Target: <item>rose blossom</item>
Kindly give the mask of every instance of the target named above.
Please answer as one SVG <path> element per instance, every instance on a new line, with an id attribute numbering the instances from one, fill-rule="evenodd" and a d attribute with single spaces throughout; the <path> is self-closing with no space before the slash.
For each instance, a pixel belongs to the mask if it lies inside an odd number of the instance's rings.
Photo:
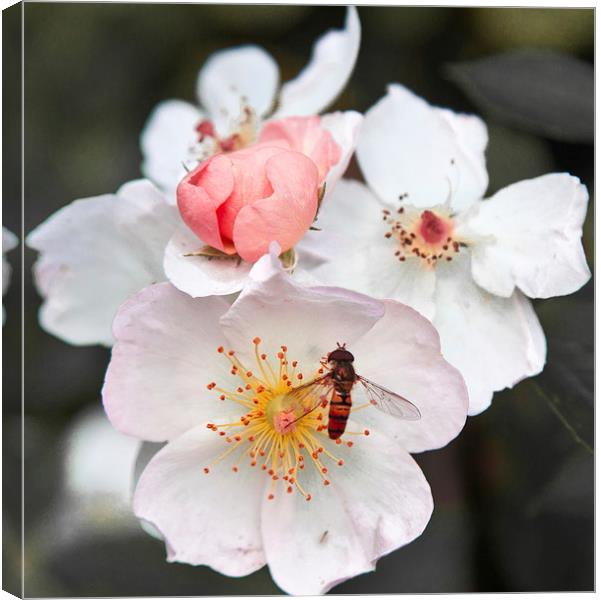
<path id="1" fill-rule="evenodd" d="M 591 278 L 581 240 L 589 193 L 577 178 L 564 173 L 549 174 L 508 186 L 486 200 L 482 200 L 488 184 L 484 153 L 487 142 L 486 125 L 478 118 L 431 106 L 408 90 L 397 84 L 389 86 L 388 94 L 366 113 L 357 148 L 358 161 L 369 187 L 355 181 L 340 181 L 330 201 L 323 208 L 315 225 L 323 231 L 311 232 L 301 244 L 306 250 L 305 261 L 312 260 L 317 269 L 312 273 L 327 284 L 338 284 L 379 297 L 392 298 L 411 305 L 432 321 L 440 334 L 444 356 L 463 373 L 470 393 L 470 415 L 489 407 L 493 393 L 541 371 L 545 363 L 546 343 L 542 329 L 528 298 L 545 298 L 573 293 Z"/>
<path id="2" fill-rule="evenodd" d="M 415 539 L 424 530 L 432 510 L 432 495 L 424 476 L 409 454 L 443 446 L 458 434 L 466 419 L 467 395 L 462 376 L 441 357 L 438 336 L 432 325 L 415 311 L 394 301 L 379 301 L 344 289 L 300 287 L 280 268 L 277 249 L 254 265 L 249 283 L 232 306 L 219 297 L 192 298 L 167 283 L 150 286 L 130 298 L 120 309 L 113 325 L 116 340 L 102 393 L 107 416 L 119 431 L 145 440 L 169 442 L 148 463 L 136 487 L 133 509 L 139 518 L 154 525 L 165 539 L 168 561 L 209 566 L 229 576 L 244 576 L 268 564 L 274 581 L 287 593 L 318 594 L 351 577 L 373 569 L 378 558 Z M 411 400 L 422 414 L 420 420 L 400 420 L 373 408 L 357 384 L 352 390 L 353 408 L 344 435 L 336 442 L 327 437 L 327 412 L 320 409 L 306 415 L 288 393 L 318 374 L 322 359 L 340 341 L 354 354 L 358 373 Z"/>
<path id="3" fill-rule="evenodd" d="M 181 181 L 177 189 L 177 203 L 183 220 L 194 233 L 208 245 L 227 254 L 237 253 L 244 260 L 253 262 L 267 252 L 270 242 L 276 240 L 284 252 L 289 250 L 300 240 L 315 218 L 318 205 L 318 190 L 332 166 L 338 163 L 341 157 L 340 147 L 333 140 L 331 134 L 319 126 L 319 118 L 310 119 L 302 118 L 286 119 L 269 124 L 261 136 L 267 140 L 236 152 L 218 155 L 204 162 Z"/>

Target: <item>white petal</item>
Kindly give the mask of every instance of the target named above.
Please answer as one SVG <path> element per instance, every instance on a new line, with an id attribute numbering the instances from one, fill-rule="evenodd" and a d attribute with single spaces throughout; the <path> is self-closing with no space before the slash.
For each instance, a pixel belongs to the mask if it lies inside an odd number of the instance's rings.
<path id="1" fill-rule="evenodd" d="M 12 271 L 12 267 L 6 259 L 4 254 L 18 245 L 18 238 L 6 228 L 2 227 L 2 294 L 4 295 L 8 287 Z M 4 325 L 5 319 L 5 311 L 3 306 L 2 308 L 2 322 Z"/>
<path id="2" fill-rule="evenodd" d="M 389 228 L 382 221 L 382 205 L 365 185 L 355 181 L 341 180 L 321 209 L 316 225 L 321 231 L 308 233 L 299 248 L 307 257 L 307 266 L 318 257 L 324 260 L 313 268 L 312 274 L 326 284 L 344 286 L 366 294 L 382 298 L 391 298 L 410 305 L 430 319 L 434 313 L 433 297 L 435 281 L 434 271 L 422 267 L 420 261 L 410 258 L 402 263 L 394 255 L 396 248 L 394 240 L 387 239 L 383 236 Z"/>
<path id="3" fill-rule="evenodd" d="M 458 115 L 433 107 L 401 85 L 393 84 L 388 87 L 387 95 L 378 102 L 366 113 L 357 148 L 357 157 L 368 184 L 382 199 L 396 208 L 399 195 L 408 193 L 407 203 L 419 207 L 424 207 L 442 204 L 449 198 L 455 210 L 463 210 L 475 201 L 481 198 L 487 187 L 488 181 L 484 158 L 484 148 L 487 140 L 485 125 L 476 116 Z"/>
<path id="4" fill-rule="evenodd" d="M 142 173 L 167 193 L 173 201 L 175 197 L 175 190 L 179 182 L 186 174 L 186 168 L 193 169 L 196 165 L 194 149 L 198 142 L 198 135 L 195 128 L 202 118 L 202 114 L 194 105 L 178 100 L 168 100 L 157 105 L 149 117 L 142 132 L 140 142 L 143 156 Z"/>
<path id="5" fill-rule="evenodd" d="M 100 408 L 84 411 L 76 419 L 68 434 L 66 445 L 65 468 L 65 483 L 68 493 L 78 498 L 80 502 L 97 504 L 112 502 L 114 508 L 124 511 L 129 509 L 132 491 L 132 482 L 135 461 L 140 447 L 139 440 L 123 435 L 114 429 Z"/>
<path id="6" fill-rule="evenodd" d="M 386 301 L 386 314 L 372 329 L 351 348 L 355 358 L 355 367 L 358 374 L 408 399 L 420 410 L 421 418 L 415 421 L 401 420 L 370 406 L 353 414 L 353 418 L 372 431 L 384 432 L 396 440 L 410 452 L 419 452 L 444 446 L 458 435 L 465 423 L 468 406 L 468 393 L 462 375 L 444 359 L 441 353 L 438 333 L 429 321 L 407 306 L 391 301 Z M 357 384 L 353 390 L 353 405 L 359 405 L 365 400 L 361 384 Z"/>
<path id="7" fill-rule="evenodd" d="M 247 45 L 216 52 L 205 63 L 199 74 L 197 86 L 198 96 L 202 106 L 207 110 L 220 135 L 228 135 L 240 116 L 243 105 L 249 105 L 259 117 L 265 115 L 272 107 L 279 80 L 278 66 L 270 55 L 263 49 L 257 46 Z"/>
<path id="8" fill-rule="evenodd" d="M 583 223 L 586 216 L 588 194 L 585 186 L 581 184 L 578 178 L 563 174 L 551 174 L 510 185 L 497 193 L 491 198 L 480 203 L 474 217 L 466 224 L 475 234 L 492 237 L 474 247 L 472 262 L 472 273 L 477 283 L 492 293 L 507 297 L 512 294 L 516 286 L 530 297 L 543 298 L 569 294 L 577 290 L 588 281 L 590 275 L 581 241 Z"/>
<path id="9" fill-rule="evenodd" d="M 429 520 L 432 510 L 432 499 L 430 489 L 421 471 L 411 457 L 398 445 L 381 435 L 373 434 L 357 443 L 353 449 L 336 446 L 337 454 L 346 462 L 342 468 L 332 467 L 330 486 L 322 486 L 320 477 L 311 468 L 302 482 L 314 497 L 308 502 L 298 493 L 276 493 L 273 501 L 263 500 L 262 527 L 265 552 L 273 579 L 282 589 L 291 594 L 315 595 L 325 593 L 336 584 L 364 572 L 374 570 L 376 562 L 380 557 L 410 542 L 421 534 Z"/>
<path id="10" fill-rule="evenodd" d="M 298 360 L 305 370 L 317 369 L 321 358 L 339 343 L 351 344 L 373 326 L 384 314 L 383 303 L 341 288 L 302 287 L 280 268 L 273 267 L 271 274 L 266 267 L 273 263 L 273 257 L 266 255 L 255 264 L 249 282 L 229 311 L 221 320 L 223 331 L 231 346 L 242 356 L 249 360 L 254 357 L 253 338 L 257 336 L 263 340 L 262 351 L 272 357 L 279 352 L 281 345 L 286 345 L 291 360 Z M 261 273 L 261 280 L 256 274 Z"/>
<path id="11" fill-rule="evenodd" d="M 467 384 L 470 398 L 469 415 L 477 414 L 489 406 L 494 392 L 514 385 L 525 378 L 539 373 L 544 367 L 546 355 L 546 343 L 543 331 L 529 300 L 516 290 L 510 298 L 502 298 L 490 294 L 476 285 L 470 275 L 468 257 L 437 267 L 436 312 L 434 323 L 440 334 L 443 354 L 448 361 L 459 369 Z"/>
<path id="12" fill-rule="evenodd" d="M 2 227 L 2 295 L 6 292 L 10 279 L 11 267 L 4 257 L 5 253 L 16 247 L 18 243 L 18 238 L 6 228 Z"/>
<path id="13" fill-rule="evenodd" d="M 350 5 L 347 9 L 345 27 L 341 30 L 331 30 L 318 39 L 313 49 L 311 60 L 296 78 L 284 84 L 281 89 L 278 108 L 273 117 L 300 116 L 318 114 L 334 101 L 345 86 L 354 68 L 358 53 L 361 37 L 361 28 L 356 8 Z"/>
<path id="14" fill-rule="evenodd" d="M 111 323 L 118 307 L 129 295 L 154 282 L 164 280 L 162 261 L 165 246 L 179 219 L 176 211 L 149 181 L 139 180 L 125 185 L 116 193 L 76 201 L 56 212 L 29 234 L 26 244 L 41 253 L 34 267 L 36 286 L 45 300 L 40 311 L 40 323 L 47 331 L 72 344 L 112 344 Z"/>
<path id="15" fill-rule="evenodd" d="M 210 258 L 202 256 L 186 256 L 186 254 L 199 250 L 204 244 L 183 223 L 177 229 L 167 245 L 164 258 L 164 270 L 170 281 L 179 289 L 194 297 L 203 297 L 213 295 L 225 295 L 237 292 L 243 288 L 252 265 L 245 261 L 234 259 Z"/>
<path id="16" fill-rule="evenodd" d="M 208 566 L 228 576 L 244 576 L 265 565 L 259 525 L 261 500 L 266 479 L 262 472 L 242 464 L 238 474 L 231 471 L 236 459 L 231 455 L 218 463 L 206 475 L 202 470 L 225 451 L 224 440 L 201 425 L 174 440 L 153 457 L 140 478 L 134 497 L 134 510 L 137 516 L 155 525 L 167 541 L 168 561 Z"/>
<path id="17" fill-rule="evenodd" d="M 207 383 L 229 381 L 229 363 L 217 353 L 217 348 L 224 343 L 218 324 L 219 318 L 230 306 L 220 297 L 194 299 L 179 291 L 167 282 L 145 288 L 121 306 L 114 322 L 115 343 L 102 392 L 105 409 L 110 420 L 119 431 L 149 441 L 169 440 L 202 422 L 210 421 L 224 411 L 224 403 L 219 401 L 215 393 L 207 391 Z"/>
<path id="18" fill-rule="evenodd" d="M 346 111 L 327 114 L 320 118 L 322 127 L 329 131 L 342 150 L 341 157 L 337 164 L 332 167 L 328 173 L 325 182 L 326 188 L 325 195 L 329 195 L 345 172 L 356 147 L 359 132 L 363 119 L 362 115 L 354 111 Z"/>

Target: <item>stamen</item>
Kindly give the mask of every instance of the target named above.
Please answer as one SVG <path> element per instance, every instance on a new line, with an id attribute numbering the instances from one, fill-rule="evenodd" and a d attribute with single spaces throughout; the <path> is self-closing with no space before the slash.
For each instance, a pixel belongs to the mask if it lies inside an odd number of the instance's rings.
<path id="1" fill-rule="evenodd" d="M 207 423 L 207 428 L 215 432 L 226 444 L 225 451 L 203 469 L 208 474 L 211 467 L 231 456 L 235 457 L 229 468 L 235 474 L 246 464 L 252 467 L 260 467 L 259 472 L 264 472 L 275 486 L 280 479 L 286 483 L 286 493 L 291 493 L 296 489 L 308 502 L 312 496 L 303 487 L 298 477 L 305 469 L 306 464 L 312 465 L 321 476 L 323 485 L 330 486 L 330 479 L 326 477 L 330 465 L 343 466 L 343 461 L 330 451 L 334 446 L 334 442 L 327 437 L 327 421 L 324 417 L 323 408 L 327 407 L 328 399 L 309 395 L 300 402 L 289 395 L 295 387 L 301 385 L 305 378 L 298 361 L 288 359 L 288 346 L 282 345 L 275 356 L 279 366 L 274 369 L 271 361 L 265 353 L 261 352 L 261 338 L 255 337 L 252 341 L 256 366 L 251 368 L 244 364 L 233 349 L 227 350 L 221 345 L 217 350 L 230 362 L 231 374 L 240 381 L 229 390 L 212 381 L 207 384 L 207 390 L 216 392 L 220 401 L 231 401 L 245 410 L 239 419 L 229 423 Z M 310 377 L 315 378 L 324 373 L 328 364 L 322 363 L 321 368 Z M 275 498 L 275 487 L 268 495 L 269 500 Z M 341 443 L 339 438 L 335 443 Z"/>

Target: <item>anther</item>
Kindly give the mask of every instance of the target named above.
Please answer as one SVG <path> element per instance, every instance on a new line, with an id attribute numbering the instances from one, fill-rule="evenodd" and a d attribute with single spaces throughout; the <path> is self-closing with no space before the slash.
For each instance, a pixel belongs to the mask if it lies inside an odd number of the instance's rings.
<path id="1" fill-rule="evenodd" d="M 267 498 L 269 499 L 267 500 L 272 500 L 274 499 L 274 495 L 273 494 L 269 494 Z"/>
<path id="2" fill-rule="evenodd" d="M 224 348 L 223 346 L 219 346 L 217 349 L 218 354 L 219 353 L 223 353 L 224 352 Z"/>
<path id="3" fill-rule="evenodd" d="M 205 474 L 208 474 L 209 472 L 209 468 L 207 467 L 206 466 L 203 470 Z"/>
<path id="4" fill-rule="evenodd" d="M 235 354 L 234 350 L 230 350 L 229 352 L 228 350 L 228 355 L 231 356 L 233 356 Z"/>
<path id="5" fill-rule="evenodd" d="M 253 340 L 253 342 L 255 345 L 259 345 L 261 343 L 261 339 L 259 337 L 255 337 Z"/>
<path id="6" fill-rule="evenodd" d="M 370 434 L 370 431 L 366 429 L 364 431 L 364 435 L 367 436 L 371 435 Z"/>
<path id="7" fill-rule="evenodd" d="M 323 482 L 324 486 L 326 486 L 330 485 L 330 481 L 326 479 Z"/>

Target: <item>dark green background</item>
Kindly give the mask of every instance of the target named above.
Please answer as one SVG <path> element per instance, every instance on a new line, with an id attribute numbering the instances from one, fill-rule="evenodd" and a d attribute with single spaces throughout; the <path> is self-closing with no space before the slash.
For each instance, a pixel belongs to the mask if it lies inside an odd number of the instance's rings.
<path id="1" fill-rule="evenodd" d="M 542 376 L 497 395 L 489 411 L 470 419 L 461 437 L 443 450 L 416 456 L 433 487 L 435 514 L 421 538 L 379 561 L 377 571 L 346 582 L 332 591 L 343 593 L 593 590 L 593 462 L 591 453 L 564 427 L 551 405 L 573 425 L 584 440 L 592 445 L 593 391 L 593 285 L 591 281 L 578 294 L 534 303 L 549 339 L 548 365 Z M 308 59 L 312 43 L 324 30 L 342 24 L 345 10 L 339 7 L 86 4 L 25 3 L 25 233 L 72 199 L 115 191 L 123 182 L 140 176 L 138 136 L 151 109 L 161 100 L 174 97 L 193 101 L 196 74 L 205 59 L 216 49 L 248 42 L 264 45 L 279 62 L 283 80 L 293 77 Z M 25 250 L 25 594 L 31 596 L 190 595 L 279 593 L 266 568 L 243 579 L 230 579 L 205 568 L 166 564 L 162 544 L 140 531 L 117 534 L 92 527 L 73 530 L 69 544 L 45 536 L 62 484 L 61 453 L 65 430 L 83 408 L 99 404 L 99 391 L 109 354 L 108 349 L 71 347 L 42 332 L 35 316 L 40 302 L 31 282 L 30 268 L 36 254 Z M 448 76 L 446 65 L 494 55 L 511 48 L 552 48 L 593 63 L 593 10 L 577 10 L 360 7 L 364 38 L 353 78 L 334 108 L 365 110 L 383 95 L 387 82 L 400 81 L 435 104 L 472 112 L 483 112 Z M 593 137 L 579 143 L 562 142 L 532 128 L 510 126 L 493 112 L 484 115 L 489 126 L 489 194 L 511 182 L 553 171 L 568 171 L 581 178 L 593 194 Z M 16 584 L 19 565 L 20 505 L 17 482 L 20 470 L 19 250 L 8 256 L 15 268 L 13 284 L 5 299 L 9 319 L 4 329 L 5 480 L 4 484 L 5 582 Z M 5 149 L 4 224 L 14 231 L 20 231 L 19 151 L 7 142 L 19 139 L 20 121 L 18 114 L 20 8 L 12 8 L 4 15 L 4 107 Z M 585 245 L 591 266 L 593 257 L 592 200 L 585 230 Z M 578 82 L 557 81 L 558 89 L 579 93 Z"/>

